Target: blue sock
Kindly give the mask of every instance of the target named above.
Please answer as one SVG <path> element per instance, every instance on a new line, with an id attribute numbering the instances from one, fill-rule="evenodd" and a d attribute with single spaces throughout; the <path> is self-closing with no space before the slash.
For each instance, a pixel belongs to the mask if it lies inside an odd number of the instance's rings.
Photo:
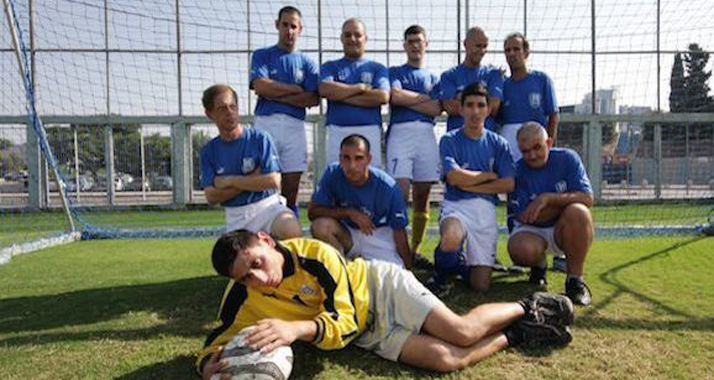
<path id="1" fill-rule="evenodd" d="M 459 258 L 457 252 L 446 252 L 441 250 L 437 247 L 434 252 L 435 271 L 437 276 L 442 278 L 452 274 L 456 274 L 459 266 Z"/>
<path id="2" fill-rule="evenodd" d="M 290 208 L 299 220 L 300 214 L 300 209 L 298 205 L 297 204 L 295 205 L 288 205 L 288 208 Z"/>

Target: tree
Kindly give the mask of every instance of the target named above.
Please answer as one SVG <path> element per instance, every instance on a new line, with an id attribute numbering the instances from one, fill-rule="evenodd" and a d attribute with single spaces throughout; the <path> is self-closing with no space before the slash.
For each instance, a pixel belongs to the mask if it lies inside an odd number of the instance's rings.
<path id="1" fill-rule="evenodd" d="M 684 94 L 684 67 L 682 61 L 681 53 L 675 53 L 674 62 L 670 79 L 670 87 L 671 89 L 669 97 L 670 107 L 670 112 L 677 112 L 675 113 L 683 112 Z"/>
<path id="2" fill-rule="evenodd" d="M 688 46 L 688 52 L 676 54 L 671 76 L 670 81 L 671 88 L 670 99 L 670 112 L 714 112 L 714 100 L 709 95 L 710 89 L 708 82 L 712 74 L 712 70 L 706 70 L 709 59 L 709 53 L 705 52 L 698 44 L 693 43 Z"/>

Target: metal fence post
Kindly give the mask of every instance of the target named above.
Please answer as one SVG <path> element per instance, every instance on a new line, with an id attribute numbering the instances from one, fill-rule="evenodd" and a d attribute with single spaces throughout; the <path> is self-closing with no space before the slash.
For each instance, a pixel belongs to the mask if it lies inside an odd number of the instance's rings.
<path id="1" fill-rule="evenodd" d="M 596 120 L 593 119 L 588 123 L 585 135 L 586 153 L 586 169 L 591 182 L 593 193 L 595 200 L 601 200 L 601 186 L 603 177 L 602 174 L 602 161 L 601 157 L 602 141 L 602 124 Z"/>
<path id="2" fill-rule="evenodd" d="M 115 174 L 114 161 L 114 150 L 113 127 L 112 123 L 104 126 L 104 135 L 105 149 L 104 153 L 105 163 L 105 178 L 106 182 L 107 198 L 109 205 L 114 205 L 116 198 L 114 183 Z"/>
<path id="3" fill-rule="evenodd" d="M 177 205 L 186 205 L 190 199 L 190 186 L 191 186 L 189 166 L 191 162 L 190 141 L 190 136 L 189 129 L 184 121 L 180 121 L 171 125 L 171 143 L 172 147 L 171 158 L 171 173 L 173 184 L 173 203 Z"/>
<path id="4" fill-rule="evenodd" d="M 662 137 L 661 124 L 656 124 L 654 127 L 654 131 L 653 144 L 655 168 L 654 170 L 655 182 L 655 186 L 654 190 L 655 194 L 655 199 L 661 199 L 662 181 L 662 151 L 661 147 L 662 141 Z"/>

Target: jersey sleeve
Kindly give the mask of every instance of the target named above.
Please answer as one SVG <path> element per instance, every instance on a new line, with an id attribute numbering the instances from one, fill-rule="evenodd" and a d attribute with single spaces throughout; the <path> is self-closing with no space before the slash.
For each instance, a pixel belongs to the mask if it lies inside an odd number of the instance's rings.
<path id="1" fill-rule="evenodd" d="M 391 88 L 390 87 L 390 83 L 389 74 L 387 68 L 381 64 L 377 64 L 375 67 L 374 77 L 372 85 L 374 89 L 380 89 L 384 91 L 389 92 Z"/>
<path id="2" fill-rule="evenodd" d="M 331 62 L 327 62 L 320 67 L 319 77 L 319 81 L 322 82 L 331 82 L 335 81 L 336 72 L 335 71 L 335 67 Z"/>
<path id="3" fill-rule="evenodd" d="M 515 165 L 514 165 L 509 143 L 503 139 L 498 140 L 498 149 L 496 149 L 495 154 L 496 172 L 500 178 L 515 177 Z"/>
<path id="4" fill-rule="evenodd" d="M 487 85 L 488 87 L 489 96 L 502 100 L 503 98 L 504 76 L 498 68 L 494 68 L 491 72 Z"/>
<path id="5" fill-rule="evenodd" d="M 460 167 L 456 159 L 456 150 L 455 145 L 454 136 L 444 136 L 440 141 L 439 146 L 440 156 L 443 170 L 442 175 L 445 179 L 447 174 L 455 169 Z"/>
<path id="6" fill-rule="evenodd" d="M 568 165 L 571 169 L 567 171 L 568 175 L 567 182 L 568 189 L 571 189 L 576 192 L 592 193 L 592 187 L 582 162 L 576 152 L 572 151 L 568 151 Z"/>
<path id="7" fill-rule="evenodd" d="M 261 173 L 264 174 L 269 173 L 278 172 L 282 171 L 275 148 L 274 144 L 271 138 L 266 132 L 260 135 L 262 139 L 261 150 Z"/>
<path id="8" fill-rule="evenodd" d="M 318 83 L 319 77 L 318 68 L 315 62 L 308 58 L 304 66 L 304 71 L 305 79 L 303 83 L 303 87 L 305 91 L 310 92 L 318 92 Z"/>
<path id="9" fill-rule="evenodd" d="M 201 374 L 205 362 L 222 346 L 229 342 L 238 331 L 254 323 L 254 321 L 243 321 L 239 323 L 236 317 L 241 308 L 247 299 L 247 290 L 245 286 L 231 280 L 228 284 L 224 293 L 219 312 L 219 326 L 212 330 L 206 338 L 203 349 L 199 353 L 195 365 L 196 372 Z"/>
<path id="10" fill-rule="evenodd" d="M 324 295 L 324 300 L 318 314 L 314 319 L 317 326 L 317 332 L 312 343 L 319 348 L 325 350 L 331 350 L 343 348 L 359 335 L 359 326 L 357 320 L 357 311 L 345 261 L 336 250 L 324 243 L 325 250 L 317 261 L 303 263 L 307 270 L 315 275 Z"/>
<path id="11" fill-rule="evenodd" d="M 399 186 L 395 183 L 391 188 L 390 206 L 388 219 L 390 227 L 394 229 L 404 229 L 408 224 L 408 214 L 405 200 L 403 195 Z"/>
<path id="12" fill-rule="evenodd" d="M 315 203 L 321 206 L 329 207 L 334 205 L 336 201 L 332 195 L 331 189 L 330 187 L 331 183 L 331 179 L 334 172 L 331 166 L 328 166 L 325 170 L 319 182 L 317 187 L 313 193 L 311 200 Z"/>
<path id="13" fill-rule="evenodd" d="M 544 75 L 544 103 L 544 110 L 546 115 L 548 115 L 559 112 L 557 100 L 555 92 L 554 85 L 550 77 Z"/>
<path id="14" fill-rule="evenodd" d="M 252 87 L 252 82 L 257 79 L 265 78 L 269 78 L 269 71 L 268 62 L 266 56 L 263 52 L 257 51 L 253 56 L 251 62 L 251 66 L 249 82 L 250 82 Z"/>
<path id="15" fill-rule="evenodd" d="M 457 90 L 457 86 L 455 80 L 449 71 L 445 71 L 447 72 L 442 73 L 439 83 L 439 100 L 451 100 L 455 99 Z"/>
<path id="16" fill-rule="evenodd" d="M 389 79 L 391 88 L 400 89 L 404 88 L 402 86 L 401 79 L 399 75 L 399 67 L 393 67 L 389 68 Z"/>
<path id="17" fill-rule="evenodd" d="M 210 156 L 208 152 L 208 144 L 201 149 L 200 154 L 200 170 L 201 168 L 200 177 L 200 183 L 202 188 L 213 186 L 214 182 L 215 173 L 212 162 L 209 157 Z"/>

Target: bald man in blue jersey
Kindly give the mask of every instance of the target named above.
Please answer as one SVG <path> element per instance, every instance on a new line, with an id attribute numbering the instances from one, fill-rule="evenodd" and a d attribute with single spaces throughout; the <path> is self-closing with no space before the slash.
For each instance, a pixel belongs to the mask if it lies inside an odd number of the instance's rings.
<path id="1" fill-rule="evenodd" d="M 308 209 L 308 216 L 312 222 L 311 229 L 313 236 L 332 245 L 349 258 L 360 257 L 390 262 L 402 267 L 411 268 L 414 259 L 407 240 L 406 227 L 408 223 L 406 204 L 397 183 L 384 171 L 371 165 L 370 142 L 363 136 L 355 134 L 345 138 L 340 144 L 340 161 L 329 165 L 322 176 Z"/>
<path id="2" fill-rule="evenodd" d="M 518 132 L 518 145 L 523 157 L 516 165 L 516 183 L 515 190 L 509 199 L 509 225 L 512 229 L 508 244 L 508 251 L 514 263 L 531 266 L 531 282 L 536 282 L 543 286 L 547 284 L 545 277 L 545 254 L 548 250 L 554 254 L 565 254 L 567 276 L 565 284 L 566 295 L 576 304 L 586 305 L 591 302 L 592 297 L 589 289 L 583 280 L 584 262 L 593 240 L 594 230 L 590 208 L 593 204 L 592 189 L 583 165 L 577 153 L 569 149 L 552 148 L 552 140 L 541 125 L 535 122 L 526 122 Z"/>
<path id="3" fill-rule="evenodd" d="M 452 275 L 459 275 L 467 281 L 474 290 L 484 292 L 489 289 L 492 269 L 496 262 L 495 258 L 498 235 L 495 206 L 498 201 L 497 194 L 511 192 L 514 187 L 514 167 L 508 143 L 499 135 L 485 128 L 485 121 L 490 113 L 487 91 L 482 84 L 474 83 L 464 89 L 461 100 L 461 113 L 465 120 L 462 128 L 447 132 L 440 141 L 440 151 L 446 190 L 440 216 L 440 241 L 434 253 L 435 273 L 430 285 L 437 295 L 444 295 L 448 290 L 447 278 Z"/>
<path id="4" fill-rule="evenodd" d="M 280 9 L 275 25 L 279 33 L 278 43 L 270 47 L 256 50 L 252 56 L 250 78 L 250 86 L 258 96 L 255 112 L 254 126 L 269 133 L 273 139 L 282 168 L 281 179 L 281 191 L 291 209 L 298 214 L 297 197 L 301 174 L 307 167 L 307 143 L 304 121 L 307 107 L 312 107 L 318 105 L 318 68 L 315 62 L 297 49 L 297 41 L 302 31 L 302 15 L 296 7 L 286 6 Z"/>
<path id="5" fill-rule="evenodd" d="M 219 135 L 206 143 L 200 151 L 201 177 L 201 185 L 209 205 L 219 203 L 225 208 L 226 230 L 247 229 L 254 232 L 261 231 L 268 232 L 280 239 L 301 236 L 301 230 L 298 220 L 291 210 L 286 207 L 284 200 L 278 193 L 280 185 L 280 165 L 270 137 L 266 132 L 253 128 L 248 128 L 240 124 L 237 94 L 227 85 L 215 84 L 204 91 L 202 101 L 206 115 L 218 128 Z"/>
<path id="6" fill-rule="evenodd" d="M 329 100 L 326 116 L 327 140 L 327 162 L 336 162 L 339 158 L 340 142 L 346 137 L 352 134 L 360 134 L 369 140 L 374 152 L 372 165 L 382 167 L 381 152 L 381 106 L 389 103 L 390 91 L 388 70 L 384 65 L 364 58 L 367 36 L 366 28 L 363 22 L 356 18 L 350 18 L 343 23 L 340 40 L 343 46 L 344 58 L 324 63 L 320 68 L 319 95 Z"/>
<path id="7" fill-rule="evenodd" d="M 488 50 L 489 39 L 483 30 L 478 27 L 473 27 L 468 31 L 463 43 L 466 53 L 463 63 L 444 72 L 441 76 L 439 97 L 445 110 L 449 116 L 447 122 L 447 131 L 459 128 L 465 123 L 460 111 L 461 104 L 460 100 L 462 92 L 467 85 L 474 83 L 480 83 L 486 86 L 489 96 L 490 113 L 485 122 L 485 128 L 494 131 L 498 128 L 493 118 L 499 111 L 503 90 L 503 75 L 498 68 L 488 65 L 482 65 L 481 62 Z"/>

